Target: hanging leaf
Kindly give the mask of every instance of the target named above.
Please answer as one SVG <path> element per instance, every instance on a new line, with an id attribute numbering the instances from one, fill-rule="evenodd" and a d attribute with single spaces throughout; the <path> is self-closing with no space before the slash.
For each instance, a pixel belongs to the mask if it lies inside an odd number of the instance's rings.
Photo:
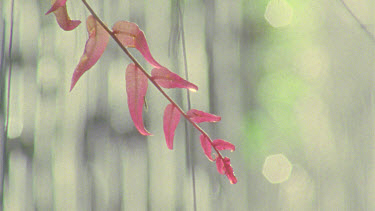
<path id="1" fill-rule="evenodd" d="M 148 45 L 144 34 L 143 31 L 140 31 L 135 39 L 136 43 L 135 44 L 135 48 L 140 51 L 140 52 L 143 56 L 147 62 L 148 62 L 153 66 L 157 68 L 163 67 L 159 64 L 159 63 L 155 61 L 155 60 L 152 56 L 150 52 L 149 47 Z"/>
<path id="2" fill-rule="evenodd" d="M 180 113 L 177 109 L 173 104 L 168 104 L 170 105 L 167 105 L 164 112 L 163 121 L 163 127 L 167 145 L 169 149 L 173 150 L 173 142 L 175 131 L 180 120 Z"/>
<path id="3" fill-rule="evenodd" d="M 231 166 L 230 161 L 231 160 L 227 157 L 226 156 L 223 160 L 224 167 L 226 176 L 227 176 L 231 184 L 235 184 L 237 183 L 237 179 L 234 174 L 233 169 Z"/>
<path id="4" fill-rule="evenodd" d="M 233 151 L 235 150 L 235 146 L 232 143 L 219 139 L 213 141 L 213 146 L 218 150 L 228 150 Z"/>
<path id="5" fill-rule="evenodd" d="M 142 72 L 135 64 L 132 63 L 127 66 L 125 78 L 126 78 L 126 84 L 127 100 L 130 114 L 135 126 L 139 132 L 143 135 L 153 135 L 147 131 L 144 127 L 142 114 L 143 110 L 144 101 L 148 86 L 148 80 L 146 76 Z"/>
<path id="6" fill-rule="evenodd" d="M 165 88 L 184 88 L 189 89 L 193 91 L 197 91 L 198 87 L 195 85 L 185 80 L 178 75 L 170 71 L 166 68 L 164 67 L 160 67 L 162 68 L 154 68 L 151 73 L 152 78 L 154 79 L 156 83 Z"/>
<path id="7" fill-rule="evenodd" d="M 235 184 L 237 183 L 237 179 L 234 174 L 233 169 L 231 166 L 230 161 L 231 160 L 227 157 L 224 158 L 218 157 L 216 160 L 217 169 L 220 174 L 225 174 L 229 180 L 231 184 Z"/>
<path id="8" fill-rule="evenodd" d="M 117 21 L 112 28 L 112 29 L 114 33 L 123 45 L 127 47 L 131 47 L 135 48 L 142 54 L 146 61 L 150 63 L 153 67 L 159 68 L 163 67 L 153 58 L 151 54 L 144 34 L 139 28 L 137 24 L 131 22 L 125 21 Z"/>
<path id="9" fill-rule="evenodd" d="M 224 174 L 225 173 L 224 164 L 224 163 L 221 157 L 219 157 L 216 159 L 216 163 L 217 169 L 220 174 Z"/>
<path id="10" fill-rule="evenodd" d="M 196 123 L 207 122 L 217 122 L 221 120 L 221 117 L 208 113 L 194 109 L 192 109 L 187 112 L 187 116 L 194 122 Z"/>
<path id="11" fill-rule="evenodd" d="M 104 52 L 106 48 L 107 44 L 109 40 L 109 34 L 105 30 L 95 19 L 91 14 L 87 19 L 87 29 L 89 36 L 89 38 L 86 43 L 83 55 L 80 59 L 79 63 L 75 69 L 73 74 L 70 91 L 71 91 L 81 76 L 95 64 Z"/>
<path id="12" fill-rule="evenodd" d="M 56 17 L 56 19 L 59 25 L 62 29 L 66 31 L 70 31 L 76 28 L 81 22 L 82 21 L 76 20 L 71 20 L 69 16 L 68 15 L 67 11 L 66 6 L 61 6 L 63 7 L 58 8 L 54 13 Z"/>
<path id="13" fill-rule="evenodd" d="M 63 30 L 68 31 L 75 29 L 81 22 L 82 21 L 76 20 L 71 20 L 67 12 L 66 4 L 66 0 L 56 0 L 50 9 L 45 15 L 50 14 L 48 13 L 54 12 L 57 21 L 59 25 Z"/>
<path id="14" fill-rule="evenodd" d="M 211 152 L 212 150 L 211 147 L 211 143 L 209 141 L 208 137 L 202 134 L 201 133 L 200 138 L 201 145 L 205 154 L 210 161 L 214 161 L 214 157 L 213 159 Z"/>

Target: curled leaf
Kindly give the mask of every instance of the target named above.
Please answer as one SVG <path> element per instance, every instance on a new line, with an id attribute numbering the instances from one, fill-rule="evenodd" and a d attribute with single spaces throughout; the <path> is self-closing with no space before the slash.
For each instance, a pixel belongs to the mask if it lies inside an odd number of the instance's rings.
<path id="1" fill-rule="evenodd" d="M 175 131 L 180 120 L 180 113 L 177 109 L 173 104 L 168 104 L 170 105 L 167 105 L 164 112 L 163 121 L 163 127 L 167 145 L 169 149 L 173 150 L 173 142 Z"/>
<path id="2" fill-rule="evenodd" d="M 212 149 L 211 148 L 211 143 L 209 142 L 209 138 L 206 136 L 202 134 L 201 133 L 200 138 L 201 145 L 205 154 L 210 161 L 214 161 L 214 159 L 211 154 Z"/>
<path id="3" fill-rule="evenodd" d="M 123 45 L 127 47 L 134 47 L 140 52 L 147 62 L 148 62 L 153 66 L 157 68 L 161 68 L 162 67 L 152 56 L 149 49 L 144 33 L 139 28 L 137 24 L 131 22 L 125 21 L 117 21 L 112 28 L 112 29 L 114 33 Z"/>
<path id="4" fill-rule="evenodd" d="M 227 157 L 226 156 L 223 160 L 224 167 L 225 171 L 225 173 L 231 184 L 235 184 L 237 183 L 237 179 L 234 174 L 233 169 L 231 166 L 230 161 L 231 160 Z"/>
<path id="5" fill-rule="evenodd" d="M 66 31 L 70 31 L 76 28 L 81 22 L 82 21 L 76 20 L 71 20 L 69 16 L 68 15 L 67 10 L 65 5 L 59 8 L 55 11 L 54 12 L 57 21 L 59 25 L 62 29 Z"/>
<path id="6" fill-rule="evenodd" d="M 49 11 L 47 11 L 46 15 L 52 12 L 54 12 L 57 21 L 59 25 L 63 30 L 68 31 L 75 29 L 81 22 L 82 21 L 76 20 L 71 20 L 67 12 L 66 4 L 66 0 L 56 0 L 52 6 Z"/>
<path id="7" fill-rule="evenodd" d="M 164 67 L 160 67 L 162 68 L 154 68 L 151 73 L 152 78 L 154 79 L 156 83 L 165 88 L 184 88 L 189 89 L 194 91 L 199 90 L 197 86 L 185 80 L 178 75 L 170 71 L 166 68 Z"/>
<path id="8" fill-rule="evenodd" d="M 213 141 L 213 146 L 218 150 L 228 150 L 233 151 L 235 150 L 235 146 L 232 143 L 219 139 Z"/>
<path id="9" fill-rule="evenodd" d="M 143 135 L 153 135 L 147 131 L 144 126 L 143 121 L 143 117 L 142 117 L 144 101 L 148 86 L 148 82 L 147 78 L 135 64 L 132 63 L 127 66 L 125 78 L 126 78 L 126 84 L 127 100 L 130 114 L 135 126 L 139 132 Z"/>
<path id="10" fill-rule="evenodd" d="M 79 63 L 75 69 L 73 74 L 70 91 L 71 91 L 81 76 L 95 64 L 104 52 L 106 48 L 107 44 L 109 40 L 109 34 L 105 30 L 95 19 L 91 14 L 87 19 L 87 29 L 89 36 L 89 38 L 86 43 L 83 55 L 80 59 Z"/>
<path id="11" fill-rule="evenodd" d="M 208 113 L 194 109 L 192 109 L 187 112 L 187 116 L 194 122 L 196 123 L 207 122 L 217 122 L 221 120 L 221 117 Z"/>
<path id="12" fill-rule="evenodd" d="M 223 157 L 225 158 L 218 157 L 216 160 L 217 169 L 220 174 L 225 174 L 229 180 L 231 184 L 235 184 L 237 183 L 237 179 L 234 174 L 233 169 L 231 166 L 230 161 L 231 160 L 227 157 Z"/>

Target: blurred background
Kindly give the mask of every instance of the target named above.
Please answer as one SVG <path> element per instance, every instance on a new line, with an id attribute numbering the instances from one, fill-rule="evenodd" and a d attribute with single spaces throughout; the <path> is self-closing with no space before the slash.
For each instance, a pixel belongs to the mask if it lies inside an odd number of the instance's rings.
<path id="1" fill-rule="evenodd" d="M 194 167 L 198 210 L 375 210 L 375 88 L 374 84 L 375 50 L 375 4 L 373 0 L 345 0 L 346 5 L 372 35 L 367 33 L 339 0 L 332 1 L 264 0 L 204 0 L 178 1 L 174 0 L 144 1 L 125 0 L 87 1 L 110 28 L 118 20 L 129 20 L 137 23 L 145 33 L 153 56 L 160 63 L 183 77 L 184 73 L 179 6 L 183 16 L 189 80 L 199 86 L 199 91 L 191 94 L 192 107 L 222 116 L 221 122 L 201 125 L 213 139 L 224 139 L 236 145 L 236 152 L 224 152 L 230 159 L 239 183 L 234 185 L 217 172 L 215 164 L 208 161 L 201 148 L 198 134 L 188 127 L 191 156 L 187 157 L 185 122 L 181 120 L 174 139 L 174 150 L 167 149 L 162 128 L 162 114 L 167 102 L 151 84 L 146 98 L 148 107 L 144 114 L 146 128 L 155 136 L 145 137 L 139 134 L 133 125 L 128 111 L 125 87 L 125 70 L 130 61 L 112 39 L 98 63 L 80 79 L 74 89 L 69 92 L 72 74 L 83 52 L 87 36 L 85 20 L 89 14 L 81 1 L 67 1 L 69 17 L 83 22 L 77 29 L 67 32 L 60 29 L 53 14 L 43 15 L 51 6 L 50 1 L 14 0 L 14 22 L 11 61 L 9 53 L 11 21 L 11 0 L 0 0 L 2 48 L 1 53 L 1 128 L 6 117 L 8 67 L 12 64 L 11 73 L 9 126 L 3 164 L 4 176 L 4 210 L 193 210 L 193 196 L 191 163 Z M 167 90 L 169 94 L 187 111 L 186 90 Z M 152 69 L 134 49 L 130 50 L 147 69 Z M 2 148 L 5 139 L 2 133 Z"/>

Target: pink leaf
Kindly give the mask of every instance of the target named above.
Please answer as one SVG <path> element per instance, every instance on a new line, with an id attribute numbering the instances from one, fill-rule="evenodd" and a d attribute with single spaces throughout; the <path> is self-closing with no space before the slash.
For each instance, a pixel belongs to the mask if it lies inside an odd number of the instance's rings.
<path id="1" fill-rule="evenodd" d="M 59 25 L 62 29 L 66 31 L 70 31 L 76 28 L 81 22 L 82 21 L 76 20 L 71 20 L 69 16 L 68 15 L 67 10 L 65 5 L 59 8 L 55 11 L 54 12 L 57 21 Z"/>
<path id="2" fill-rule="evenodd" d="M 188 117 L 194 122 L 196 123 L 207 122 L 217 122 L 221 120 L 221 117 L 208 113 L 194 109 L 192 109 L 187 112 Z"/>
<path id="3" fill-rule="evenodd" d="M 55 1 L 50 9 L 51 10 L 49 10 L 44 14 L 47 15 L 50 13 L 55 11 L 59 8 L 63 6 L 65 6 L 67 0 L 55 0 Z"/>
<path id="4" fill-rule="evenodd" d="M 141 30 L 140 32 L 137 36 L 135 40 L 136 42 L 136 46 L 135 44 L 136 50 L 137 48 L 146 60 L 148 62 L 153 66 L 157 68 L 163 67 L 159 64 L 159 63 L 155 61 L 150 52 L 145 36 L 143 32 Z"/>
<path id="5" fill-rule="evenodd" d="M 210 161 L 214 161 L 214 159 L 211 154 L 212 149 L 211 148 L 211 143 L 209 141 L 208 137 L 202 134 L 201 133 L 200 138 L 201 145 L 203 149 L 205 154 Z"/>
<path id="6" fill-rule="evenodd" d="M 229 180 L 231 184 L 235 184 L 237 183 L 237 179 L 234 174 L 233 169 L 231 166 L 230 161 L 230 159 L 226 157 L 224 158 L 218 157 L 216 160 L 217 169 L 220 174 L 225 174 Z"/>
<path id="7" fill-rule="evenodd" d="M 148 86 L 148 79 L 135 64 L 132 63 L 127 66 L 126 72 L 126 84 L 127 98 L 129 110 L 130 114 L 135 126 L 139 132 L 143 135 L 153 135 L 147 131 L 144 127 L 142 114 L 143 110 L 144 101 Z"/>
<path id="8" fill-rule="evenodd" d="M 79 63 L 74 71 L 71 84 L 71 91 L 76 83 L 82 75 L 94 65 L 98 60 L 104 52 L 105 49 L 109 40 L 109 34 L 105 30 L 95 19 L 91 14 L 87 19 L 87 30 L 89 34 L 89 38 L 86 43 L 84 52 L 81 58 Z"/>
<path id="9" fill-rule="evenodd" d="M 138 33 L 140 33 L 140 29 L 139 29 L 138 25 L 132 22 L 124 21 L 117 21 L 112 28 L 113 32 L 120 41 L 125 47 L 130 47 L 134 48 L 136 44 L 135 43 L 135 39 Z"/>
<path id="10" fill-rule="evenodd" d="M 114 33 L 125 47 L 135 47 L 151 65 L 157 68 L 161 68 L 162 67 L 159 63 L 155 61 L 151 54 L 144 34 L 135 23 L 130 22 L 126 21 L 117 21 L 112 28 Z"/>
<path id="11" fill-rule="evenodd" d="M 197 86 L 185 80 L 176 74 L 170 71 L 166 68 L 164 67 L 160 67 L 162 68 L 154 68 L 151 73 L 152 78 L 154 79 L 156 83 L 165 88 L 184 88 L 189 89 L 194 91 L 199 90 Z"/>
<path id="12" fill-rule="evenodd" d="M 225 174 L 224 163 L 221 157 L 218 157 L 216 160 L 217 169 L 220 174 L 224 174 L 224 172 Z"/>
<path id="13" fill-rule="evenodd" d="M 235 150 L 235 146 L 232 143 L 219 139 L 213 141 L 213 146 L 218 150 L 229 150 L 233 151 Z"/>
<path id="14" fill-rule="evenodd" d="M 66 0 L 56 0 L 50 9 L 46 14 L 46 15 L 52 12 L 54 12 L 57 21 L 59 25 L 63 30 L 68 31 L 75 29 L 81 22 L 82 21 L 76 20 L 71 20 L 67 12 L 66 4 Z"/>
<path id="15" fill-rule="evenodd" d="M 227 176 L 231 184 L 235 184 L 237 183 L 237 179 L 234 174 L 233 169 L 231 166 L 230 161 L 230 159 L 226 157 L 223 160 L 224 167 L 226 176 Z"/>
<path id="16" fill-rule="evenodd" d="M 167 105 L 164 112 L 163 121 L 163 127 L 167 145 L 169 149 L 173 150 L 173 142 L 175 131 L 180 120 L 180 113 L 177 109 L 173 104 L 168 104 L 170 105 Z"/>

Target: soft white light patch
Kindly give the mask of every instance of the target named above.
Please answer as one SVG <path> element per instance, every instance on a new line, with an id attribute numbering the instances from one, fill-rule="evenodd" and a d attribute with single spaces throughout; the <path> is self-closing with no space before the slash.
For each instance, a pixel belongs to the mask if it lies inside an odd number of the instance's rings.
<path id="1" fill-rule="evenodd" d="M 265 13 L 265 19 L 274 27 L 281 27 L 289 25 L 291 22 L 293 14 L 293 9 L 286 0 L 270 0 L 268 4 Z"/>
<path id="2" fill-rule="evenodd" d="M 271 155 L 267 157 L 264 163 L 262 172 L 263 174 L 270 183 L 281 183 L 287 180 L 290 176 L 292 170 L 292 166 L 288 159 L 282 154 L 274 154 L 276 155 Z"/>

